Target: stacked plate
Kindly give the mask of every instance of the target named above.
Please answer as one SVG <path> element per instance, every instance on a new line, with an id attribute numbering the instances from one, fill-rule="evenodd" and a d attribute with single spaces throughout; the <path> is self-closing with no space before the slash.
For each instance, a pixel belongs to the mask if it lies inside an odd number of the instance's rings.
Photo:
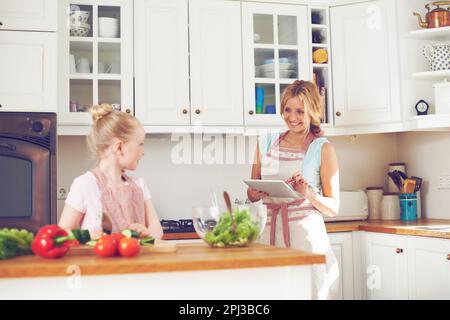
<path id="1" fill-rule="evenodd" d="M 267 60 L 266 59 L 265 63 L 256 67 L 256 77 L 274 78 L 275 76 L 274 70 L 275 66 L 273 60 Z M 285 62 L 281 62 L 280 60 L 279 67 L 279 74 L 280 78 L 289 78 L 295 74 L 295 66 L 293 63 Z M 268 62 L 267 64 L 266 61 Z"/>

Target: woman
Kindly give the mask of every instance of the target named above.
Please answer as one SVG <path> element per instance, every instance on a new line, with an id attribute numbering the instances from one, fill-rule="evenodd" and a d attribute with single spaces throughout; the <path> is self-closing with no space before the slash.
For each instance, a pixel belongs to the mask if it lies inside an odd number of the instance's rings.
<path id="1" fill-rule="evenodd" d="M 313 299 L 332 299 L 337 297 L 339 271 L 336 259 L 331 248 L 323 219 L 323 215 L 332 217 L 336 215 L 339 207 L 339 174 L 337 158 L 333 147 L 326 138 L 322 137 L 323 133 L 320 129 L 320 118 L 323 109 L 316 86 L 310 82 L 297 80 L 285 89 L 281 101 L 281 115 L 289 130 L 279 135 L 271 135 L 259 137 L 255 159 L 252 169 L 252 179 L 284 180 L 303 196 L 303 199 L 270 198 L 267 194 L 261 191 L 249 188 L 247 192 L 249 199 L 253 202 L 263 199 L 269 210 L 268 225 L 259 241 L 273 245 L 289 247 L 300 250 L 320 254 L 326 254 L 326 264 L 314 265 L 312 269 Z"/>

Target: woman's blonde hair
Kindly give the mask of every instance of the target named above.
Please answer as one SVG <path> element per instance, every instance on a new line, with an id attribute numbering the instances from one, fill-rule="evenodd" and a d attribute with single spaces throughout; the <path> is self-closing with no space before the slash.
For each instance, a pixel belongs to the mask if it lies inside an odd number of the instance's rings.
<path id="1" fill-rule="evenodd" d="M 308 116 L 304 118 L 306 129 L 306 134 L 310 132 L 316 132 L 320 131 L 320 125 L 324 107 L 323 106 L 320 100 L 320 96 L 317 87 L 314 83 L 307 81 L 300 80 L 296 80 L 286 88 L 283 92 L 281 100 L 281 114 L 283 114 L 286 105 L 289 99 L 297 97 L 303 102 L 304 106 L 304 113 Z"/>
<path id="2" fill-rule="evenodd" d="M 140 125 L 139 121 L 133 116 L 123 112 L 117 111 L 109 104 L 99 104 L 91 107 L 89 110 L 92 114 L 93 124 L 91 132 L 88 138 L 88 144 L 91 151 L 96 156 L 97 160 L 102 156 L 104 152 L 111 144 L 114 138 L 116 138 L 124 142 L 129 141 L 137 125 Z"/>

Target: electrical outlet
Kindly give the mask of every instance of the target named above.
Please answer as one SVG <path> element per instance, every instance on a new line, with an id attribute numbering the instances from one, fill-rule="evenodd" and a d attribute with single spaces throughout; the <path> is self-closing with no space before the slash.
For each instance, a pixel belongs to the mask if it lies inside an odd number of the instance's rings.
<path id="1" fill-rule="evenodd" d="M 58 186 L 57 189 L 57 199 L 60 200 L 65 200 L 67 197 L 68 191 L 68 187 L 62 186 Z"/>
<path id="2" fill-rule="evenodd" d="M 448 175 L 444 175 L 439 177 L 438 189 L 450 189 L 450 176 Z"/>

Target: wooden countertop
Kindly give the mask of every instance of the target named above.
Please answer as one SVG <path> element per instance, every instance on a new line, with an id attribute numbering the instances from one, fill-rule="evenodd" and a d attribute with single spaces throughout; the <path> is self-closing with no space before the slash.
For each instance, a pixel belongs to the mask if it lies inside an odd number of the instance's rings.
<path id="1" fill-rule="evenodd" d="M 421 236 L 439 238 L 450 239 L 450 220 L 430 219 L 422 219 L 412 222 L 405 222 L 398 220 L 372 220 L 348 222 L 332 222 L 326 223 L 327 232 L 363 231 L 385 233 L 403 235 Z"/>
<path id="2" fill-rule="evenodd" d="M 337 222 L 326 222 L 325 224 L 328 233 L 360 231 L 387 233 L 394 234 L 420 236 L 450 239 L 450 220 L 428 219 L 423 219 L 411 222 L 405 222 L 398 220 L 375 220 L 359 221 Z M 195 233 L 166 233 L 163 237 L 164 240 L 184 239 L 199 239 L 198 235 Z M 429 227 L 443 228 L 447 227 L 447 229 L 435 230 L 430 230 Z"/>
<path id="3" fill-rule="evenodd" d="M 258 244 L 253 244 L 249 247 L 239 248 L 212 248 L 203 243 L 187 243 L 185 244 L 177 244 L 177 251 L 172 253 L 147 253 L 131 258 L 116 257 L 110 258 L 101 258 L 94 256 L 67 256 L 60 259 L 45 259 L 35 256 L 29 256 L 19 257 L 4 261 L 0 261 L 0 278 L 17 278 L 32 277 L 65 276 L 72 274 L 67 268 L 74 265 L 80 267 L 81 275 L 97 275 L 160 272 L 191 271 L 229 269 L 252 268 L 264 267 L 293 266 L 325 263 L 325 256 L 289 249 L 279 248 Z"/>

